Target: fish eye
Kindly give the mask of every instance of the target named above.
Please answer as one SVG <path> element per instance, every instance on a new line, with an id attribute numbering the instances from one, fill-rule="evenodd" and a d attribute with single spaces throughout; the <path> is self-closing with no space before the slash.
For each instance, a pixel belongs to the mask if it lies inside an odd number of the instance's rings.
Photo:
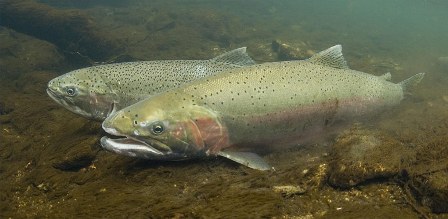
<path id="1" fill-rule="evenodd" d="M 152 133 L 158 135 L 163 133 L 165 129 L 162 123 L 160 122 L 156 122 L 151 125 L 151 129 Z"/>
<path id="2" fill-rule="evenodd" d="M 66 91 L 67 95 L 72 97 L 76 95 L 76 89 L 72 87 L 70 87 L 66 89 Z"/>

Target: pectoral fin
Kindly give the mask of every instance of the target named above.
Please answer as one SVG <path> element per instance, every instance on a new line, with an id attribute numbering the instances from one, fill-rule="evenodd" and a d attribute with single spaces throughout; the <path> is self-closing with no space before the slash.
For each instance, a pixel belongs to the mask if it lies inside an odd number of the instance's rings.
<path id="1" fill-rule="evenodd" d="M 259 170 L 264 170 L 262 171 L 273 169 L 270 165 L 265 162 L 261 157 L 254 153 L 249 152 L 245 152 L 225 151 L 222 151 L 218 152 L 219 157 L 220 156 L 225 157 L 236 162 L 251 168 Z"/>

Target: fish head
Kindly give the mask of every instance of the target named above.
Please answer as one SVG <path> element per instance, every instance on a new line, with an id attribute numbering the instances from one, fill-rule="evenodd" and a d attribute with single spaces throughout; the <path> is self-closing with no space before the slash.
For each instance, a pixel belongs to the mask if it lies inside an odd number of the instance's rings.
<path id="1" fill-rule="evenodd" d="M 147 159 L 160 160 L 183 160 L 206 155 L 215 152 L 227 143 L 227 134 L 226 130 L 219 120 L 216 113 L 205 107 L 172 99 L 167 95 L 158 95 L 139 102 L 114 113 L 105 120 L 102 125 L 104 130 L 110 134 L 117 136 L 122 136 L 125 138 L 113 139 L 104 136 L 101 141 L 102 147 L 110 151 L 123 155 Z"/>
<path id="2" fill-rule="evenodd" d="M 109 88 L 99 73 L 89 70 L 91 68 L 85 68 L 83 69 L 76 70 L 60 76 L 49 81 L 47 88 L 47 94 L 56 102 L 63 106 L 70 111 L 76 114 L 81 115 L 87 118 L 97 120 L 103 120 L 113 111 L 118 96 Z"/>

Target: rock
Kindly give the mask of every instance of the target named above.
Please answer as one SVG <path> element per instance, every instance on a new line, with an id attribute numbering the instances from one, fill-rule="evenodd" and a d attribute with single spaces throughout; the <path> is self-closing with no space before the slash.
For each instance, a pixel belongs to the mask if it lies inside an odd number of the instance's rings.
<path id="1" fill-rule="evenodd" d="M 277 193 L 281 193 L 282 195 L 286 197 L 290 197 L 294 195 L 298 195 L 303 194 L 306 192 L 306 189 L 305 189 L 300 186 L 287 185 L 283 186 L 275 186 L 273 187 L 273 191 Z"/>
<path id="2" fill-rule="evenodd" d="M 146 27 L 148 31 L 153 32 L 163 31 L 173 29 L 176 25 L 176 21 L 174 20 L 176 17 L 173 18 L 173 16 L 169 16 L 169 14 L 161 14 L 158 16 L 154 16 L 147 20 Z"/>
<path id="3" fill-rule="evenodd" d="M 292 46 L 288 44 L 282 42 L 278 40 L 274 40 L 272 43 L 272 50 L 278 54 L 278 59 L 281 60 L 297 60 L 304 59 L 308 58 L 314 54 L 311 50 L 306 49 L 308 46 L 303 42 L 298 43 Z"/>
<path id="4" fill-rule="evenodd" d="M 444 122 L 446 123 L 435 128 L 431 128 L 427 130 L 421 129 L 420 131 L 425 134 L 431 136 L 431 138 L 427 137 L 423 139 L 431 139 L 427 141 L 421 141 L 421 133 L 412 140 L 416 146 L 416 151 L 415 162 L 410 166 L 406 168 L 406 170 L 409 176 L 408 182 L 415 198 L 420 204 L 429 208 L 435 213 L 448 213 L 448 161 L 446 158 L 448 157 L 448 146 L 447 148 L 448 137 L 447 133 L 448 127 L 448 122 Z"/>
<path id="5" fill-rule="evenodd" d="M 72 9 L 71 10 L 55 8 L 32 0 L 3 0 L 0 5 L 0 25 L 5 26 L 18 31 L 52 43 L 64 50 L 75 52 L 79 52 L 88 56 L 95 60 L 101 60 L 114 54 L 120 47 L 114 39 L 111 39 L 109 34 L 97 31 L 100 29 L 87 13 L 81 10 Z"/>
<path id="6" fill-rule="evenodd" d="M 437 63 L 441 66 L 447 67 L 448 69 L 448 56 L 446 57 L 440 57 L 437 59 Z"/>
<path id="7" fill-rule="evenodd" d="M 51 70 L 60 69 L 65 63 L 65 59 L 58 51 L 57 47 L 47 42 L 19 33 L 7 28 L 0 28 L 0 52 L 0 69 L 2 70 L 0 77 L 3 77 L 11 79 L 15 79 L 25 72 L 40 70 Z"/>
<path id="8" fill-rule="evenodd" d="M 64 171 L 77 171 L 83 168 L 90 166 L 95 158 L 95 154 L 75 154 L 73 155 L 68 155 L 68 157 L 62 161 L 54 163 L 53 166 L 55 168 Z"/>
<path id="9" fill-rule="evenodd" d="M 416 177 L 413 180 L 413 187 L 417 188 L 415 190 L 418 201 L 420 199 L 421 204 L 430 208 L 433 213 L 448 213 L 448 172 L 444 171 L 439 171 L 437 172 Z"/>
<path id="10" fill-rule="evenodd" d="M 57 169 L 65 171 L 79 171 L 80 169 L 89 167 L 93 162 L 99 149 L 98 147 L 93 147 L 98 143 L 98 138 L 94 136 L 89 136 L 84 139 L 80 140 L 78 144 L 72 145 L 71 146 L 67 145 L 61 145 L 61 148 L 63 148 L 59 154 L 59 155 L 54 157 L 52 166 Z"/>
<path id="11" fill-rule="evenodd" d="M 333 186 L 341 188 L 349 188 L 365 182 L 369 180 L 389 178 L 399 173 L 403 158 L 410 155 L 409 150 L 402 144 L 396 140 L 382 134 L 357 128 L 353 128 L 339 137 L 334 145 L 330 154 L 330 170 L 329 183 Z"/>
<path id="12" fill-rule="evenodd" d="M 444 95 L 442 98 L 447 104 L 448 102 L 448 95 Z"/>

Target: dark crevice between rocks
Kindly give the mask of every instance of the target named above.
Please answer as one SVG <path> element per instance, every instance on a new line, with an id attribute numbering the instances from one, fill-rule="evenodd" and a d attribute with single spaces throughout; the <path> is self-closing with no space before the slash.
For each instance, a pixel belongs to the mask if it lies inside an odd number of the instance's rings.
<path id="1" fill-rule="evenodd" d="M 391 176 L 378 176 L 374 178 L 366 179 L 364 181 L 360 182 L 355 185 L 351 186 L 343 186 L 332 184 L 329 180 L 327 184 L 336 189 L 345 190 L 349 190 L 353 188 L 359 188 L 367 186 L 374 184 L 382 184 L 389 183 L 393 182 L 393 177 L 394 179 L 395 175 Z"/>
<path id="2" fill-rule="evenodd" d="M 405 202 L 417 213 L 419 214 L 421 218 L 429 219 L 430 209 L 419 204 L 420 202 L 421 204 L 421 192 L 419 192 L 418 188 L 414 186 L 410 178 L 408 171 L 404 170 L 403 169 L 400 173 L 395 176 L 394 181 L 403 189 Z"/>
<path id="3" fill-rule="evenodd" d="M 94 155 L 82 155 L 78 156 L 59 162 L 53 164 L 52 166 L 56 169 L 64 171 L 76 172 L 82 169 L 82 168 L 86 168 L 90 166 L 93 162 L 96 156 L 96 154 Z"/>
<path id="4" fill-rule="evenodd" d="M 10 113 L 15 109 L 12 108 L 7 106 L 4 102 L 0 102 L 0 115 L 6 115 Z"/>

